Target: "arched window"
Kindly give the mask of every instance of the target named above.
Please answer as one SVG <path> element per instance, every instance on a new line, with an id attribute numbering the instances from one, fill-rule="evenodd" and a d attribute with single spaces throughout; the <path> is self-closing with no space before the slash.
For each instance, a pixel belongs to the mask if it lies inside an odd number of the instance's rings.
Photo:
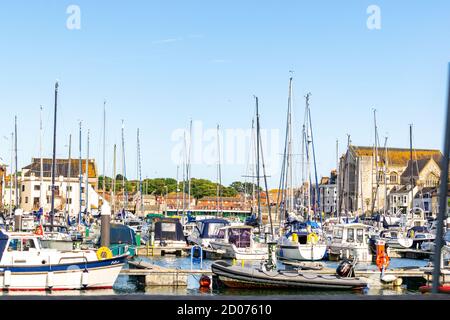
<path id="1" fill-rule="evenodd" d="M 390 183 L 394 184 L 398 183 L 398 174 L 395 172 L 391 172 L 390 175 Z"/>
<path id="2" fill-rule="evenodd" d="M 425 185 L 427 187 L 434 187 L 438 185 L 439 183 L 439 179 L 434 173 L 430 173 L 426 178 Z"/>

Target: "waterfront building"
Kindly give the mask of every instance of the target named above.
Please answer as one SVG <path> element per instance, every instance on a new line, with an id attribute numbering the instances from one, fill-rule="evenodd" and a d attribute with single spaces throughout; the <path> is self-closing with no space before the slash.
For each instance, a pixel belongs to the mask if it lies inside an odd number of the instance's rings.
<path id="1" fill-rule="evenodd" d="M 333 169 L 331 177 L 322 177 L 319 185 L 320 201 L 319 205 L 320 211 L 326 214 L 332 214 L 336 212 L 337 196 L 336 173 Z"/>
<path id="2" fill-rule="evenodd" d="M 392 206 L 389 195 L 392 190 L 399 192 L 402 186 L 406 188 L 410 181 L 410 149 L 404 148 L 393 148 L 379 149 L 375 162 L 375 151 L 373 147 L 356 146 L 350 145 L 345 154 L 340 157 L 338 181 L 339 185 L 339 207 L 341 212 L 347 210 L 359 213 L 375 211 L 383 211 L 397 206 Z M 434 185 L 439 182 L 440 172 L 438 164 L 442 155 L 439 150 L 413 149 L 413 161 L 411 165 L 415 169 L 413 177 L 413 183 L 420 188 Z"/>
<path id="3" fill-rule="evenodd" d="M 41 188 L 40 169 L 40 158 L 33 158 L 31 164 L 22 168 L 19 185 L 20 197 L 20 207 L 25 211 L 38 210 L 41 205 L 46 213 L 51 210 L 51 202 L 52 192 L 51 188 L 52 176 L 51 178 L 52 159 L 43 159 L 43 170 L 42 193 L 40 192 Z M 79 183 L 79 159 L 71 159 L 70 172 L 69 171 L 69 159 L 56 159 L 55 170 L 55 209 L 62 210 L 69 208 L 70 217 L 78 215 L 80 194 Z M 89 158 L 88 165 L 88 211 L 98 209 L 101 198 L 101 190 L 97 194 L 98 184 L 98 172 L 95 160 Z M 82 177 L 82 182 L 81 186 L 82 192 L 82 210 L 86 209 L 86 192 L 85 188 L 86 170 L 86 160 L 82 159 L 81 171 Z"/>

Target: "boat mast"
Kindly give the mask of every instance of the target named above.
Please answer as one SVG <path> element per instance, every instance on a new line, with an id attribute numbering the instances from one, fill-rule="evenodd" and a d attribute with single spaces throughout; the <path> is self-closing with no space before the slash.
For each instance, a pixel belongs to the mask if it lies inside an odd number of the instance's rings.
<path id="1" fill-rule="evenodd" d="M 11 219 L 12 215 L 12 185 L 13 185 L 12 181 L 13 177 L 12 173 L 13 169 L 13 164 L 14 146 L 14 134 L 15 133 L 11 132 L 11 153 L 10 170 L 9 189 L 9 216 Z"/>
<path id="2" fill-rule="evenodd" d="M 103 178 L 102 195 L 103 199 L 102 203 L 106 202 L 105 198 L 106 184 L 106 148 L 105 150 L 106 146 L 106 99 L 104 100 L 103 113 L 103 165 L 102 163 L 103 171 Z"/>
<path id="3" fill-rule="evenodd" d="M 57 117 L 57 102 L 58 86 L 58 82 L 56 82 L 55 85 L 55 94 L 54 115 L 54 120 L 53 141 L 53 145 L 52 166 L 52 184 L 51 188 L 52 194 L 51 203 L 50 222 L 51 226 L 53 226 L 54 216 L 54 208 L 55 186 L 55 182 L 56 160 L 56 139 Z"/>
<path id="4" fill-rule="evenodd" d="M 349 200 L 350 202 L 350 191 L 349 172 L 349 163 L 350 145 L 350 136 L 351 135 L 347 134 L 347 145 L 346 164 L 346 173 L 347 178 L 346 180 L 347 184 L 346 207 L 346 216 L 348 220 L 348 214 L 350 207 Z"/>
<path id="5" fill-rule="evenodd" d="M 413 207 L 413 190 L 414 186 L 413 169 L 413 164 L 412 145 L 412 124 L 409 125 L 410 145 L 410 175 L 411 193 L 411 210 Z"/>
<path id="6" fill-rule="evenodd" d="M 288 162 L 287 160 L 288 178 L 289 186 L 287 190 L 288 194 L 288 212 L 293 212 L 293 175 L 292 170 L 293 166 L 292 159 L 292 121 L 291 117 L 292 107 L 291 103 L 292 101 L 292 77 L 290 77 L 289 84 L 288 107 Z"/>
<path id="7" fill-rule="evenodd" d="M 388 207 L 387 187 L 387 171 L 388 161 L 387 142 L 388 138 L 386 135 L 385 139 L 385 143 L 384 146 L 385 152 L 384 171 L 384 192 L 385 196 L 384 203 L 384 214 L 386 215 Z"/>
<path id="8" fill-rule="evenodd" d="M 139 127 L 137 130 L 137 145 L 138 163 L 138 171 L 139 185 L 139 189 L 140 207 L 140 211 L 142 212 L 144 211 L 144 207 L 142 191 L 142 182 L 141 165 L 140 150 L 140 146 Z"/>
<path id="9" fill-rule="evenodd" d="M 177 179 L 176 190 L 176 202 L 177 214 L 178 216 L 179 208 L 179 190 L 180 192 L 179 185 L 179 165 L 177 165 L 177 176 L 176 181 Z"/>
<path id="10" fill-rule="evenodd" d="M 17 150 L 17 116 L 15 116 L 15 124 L 14 143 L 14 147 L 15 167 L 14 179 L 15 183 L 15 208 L 19 207 L 18 185 L 18 176 L 17 178 L 18 170 Z"/>
<path id="11" fill-rule="evenodd" d="M 83 122 L 79 121 L 79 208 L 78 221 L 78 225 L 82 224 L 81 223 L 82 215 L 82 126 L 81 128 Z"/>
<path id="12" fill-rule="evenodd" d="M 218 217 L 219 213 L 220 190 L 221 186 L 221 175 L 220 156 L 220 144 L 219 129 L 219 125 L 217 125 L 217 150 L 218 154 L 217 163 L 217 186 L 216 190 L 217 208 L 216 217 Z M 223 207 L 222 205 L 222 209 L 223 211 Z"/>
<path id="13" fill-rule="evenodd" d="M 44 207 L 43 202 L 44 204 L 43 197 L 43 154 L 42 150 L 43 148 L 42 143 L 43 139 L 42 134 L 43 136 L 42 114 L 42 112 L 43 108 L 41 104 L 40 109 L 40 184 L 39 195 L 39 199 L 40 209 L 41 207 L 43 211 L 44 209 Z"/>
<path id="14" fill-rule="evenodd" d="M 112 213 L 115 213 L 115 207 L 116 203 L 115 199 L 116 189 L 116 144 L 114 144 L 113 153 L 113 177 L 112 196 Z"/>
<path id="15" fill-rule="evenodd" d="M 374 155 L 375 175 L 376 187 L 374 192 L 372 204 L 372 208 L 371 212 L 373 215 L 375 207 L 375 203 L 378 203 L 378 190 L 379 186 L 378 169 L 378 137 L 376 119 L 376 109 L 373 109 L 374 117 L 374 130 L 375 134 L 374 143 Z"/>
<path id="16" fill-rule="evenodd" d="M 126 209 L 128 205 L 127 200 L 128 195 L 126 190 L 125 177 L 126 173 L 125 162 L 125 152 L 124 145 L 125 147 L 124 138 L 124 121 L 122 118 L 122 126 L 121 133 L 122 131 L 121 137 L 122 135 L 122 179 L 123 199 L 123 210 L 125 214 L 126 210 Z"/>
<path id="17" fill-rule="evenodd" d="M 270 225 L 270 229 L 271 239 L 275 238 L 274 237 L 273 223 L 272 221 L 271 208 L 270 203 L 268 186 L 267 181 L 267 177 L 265 167 L 264 157 L 263 153 L 262 142 L 261 145 L 261 157 L 263 170 L 263 174 L 265 186 L 266 200 L 268 209 L 268 213 Z M 261 137 L 259 134 L 259 138 L 261 141 Z"/>
<path id="18" fill-rule="evenodd" d="M 182 199 L 183 211 L 183 215 L 184 217 L 186 206 L 186 187 L 187 167 L 187 163 L 186 165 L 187 158 L 187 154 L 186 135 L 186 131 L 184 131 L 184 140 L 183 159 L 183 164 L 182 162 L 183 168 L 182 167 L 183 177 L 183 195 Z"/>
<path id="19" fill-rule="evenodd" d="M 339 170 L 339 142 L 337 138 L 336 140 L 336 175 L 335 179 L 336 189 L 336 198 L 335 211 L 336 217 L 338 217 L 339 207 L 339 177 L 340 179 Z"/>
<path id="20" fill-rule="evenodd" d="M 70 217 L 70 208 L 71 200 L 70 196 L 71 188 L 71 146 L 71 133 L 69 136 L 69 148 L 68 165 L 68 169 L 67 176 L 68 182 L 66 188 L 67 188 L 66 192 L 67 206 L 66 205 L 67 211 L 67 216 Z"/>
<path id="21" fill-rule="evenodd" d="M 257 144 L 256 151 L 256 168 L 257 190 L 257 206 L 258 218 L 259 234 L 261 234 L 262 219 L 261 208 L 260 184 L 260 170 L 259 166 L 260 162 L 259 158 L 260 156 L 260 137 L 259 139 L 260 133 L 259 115 L 258 104 L 258 97 L 254 96 L 255 97 L 256 109 L 256 146 Z"/>
<path id="22" fill-rule="evenodd" d="M 189 141 L 188 161 L 187 168 L 188 190 L 188 212 L 190 212 L 191 208 L 191 159 L 192 139 L 192 118 L 190 121 Z"/>
<path id="23" fill-rule="evenodd" d="M 86 179 L 85 182 L 85 187 L 86 199 L 85 212 L 86 216 L 88 214 L 90 210 L 89 197 L 89 139 L 90 131 L 88 128 L 87 135 L 87 150 L 85 168 Z"/>

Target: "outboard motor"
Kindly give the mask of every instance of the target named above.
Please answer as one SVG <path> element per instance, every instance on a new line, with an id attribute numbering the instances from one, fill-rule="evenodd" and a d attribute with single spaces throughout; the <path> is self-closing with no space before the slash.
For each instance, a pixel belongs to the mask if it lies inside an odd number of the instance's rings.
<path id="1" fill-rule="evenodd" d="M 336 270 L 337 275 L 341 276 L 342 277 L 353 277 L 355 276 L 354 269 L 354 263 L 351 261 L 347 259 L 345 259 L 339 264 Z"/>

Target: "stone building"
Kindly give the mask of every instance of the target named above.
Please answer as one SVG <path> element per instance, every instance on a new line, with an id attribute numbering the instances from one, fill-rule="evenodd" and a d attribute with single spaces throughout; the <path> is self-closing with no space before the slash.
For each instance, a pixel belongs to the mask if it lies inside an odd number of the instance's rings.
<path id="1" fill-rule="evenodd" d="M 390 208 L 389 199 L 389 192 L 394 189 L 397 190 L 409 183 L 409 173 L 411 169 L 409 161 L 410 159 L 410 149 L 404 148 L 394 148 L 378 149 L 377 161 L 375 161 L 375 151 L 373 147 L 356 146 L 350 145 L 345 154 L 341 156 L 339 163 L 338 187 L 339 191 L 339 201 L 338 205 L 341 212 L 347 210 L 359 213 L 377 211 L 384 211 L 385 208 Z M 413 183 L 418 186 L 417 190 L 423 187 L 435 185 L 439 181 L 440 171 L 438 164 L 442 155 L 439 150 L 413 149 Z"/>
<path id="2" fill-rule="evenodd" d="M 322 177 L 319 186 L 320 199 L 319 208 L 320 212 L 327 214 L 331 214 L 336 212 L 337 196 L 336 173 L 335 169 L 331 173 L 331 177 Z"/>

